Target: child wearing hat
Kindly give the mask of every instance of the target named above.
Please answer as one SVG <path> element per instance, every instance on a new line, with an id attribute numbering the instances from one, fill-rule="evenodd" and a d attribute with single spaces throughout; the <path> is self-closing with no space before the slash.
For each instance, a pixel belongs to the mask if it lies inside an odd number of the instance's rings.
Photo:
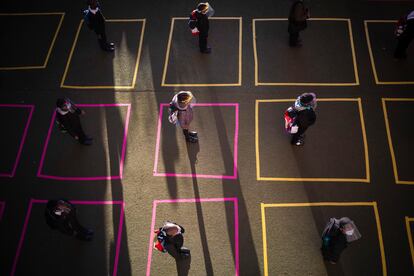
<path id="1" fill-rule="evenodd" d="M 87 145 L 91 145 L 93 139 L 85 134 L 82 127 L 80 120 L 80 116 L 86 113 L 80 109 L 67 98 L 58 98 L 56 104 L 57 105 L 56 112 L 56 122 L 63 133 L 64 132 L 68 132 L 74 139 L 78 140 L 80 144 Z"/>
<path id="2" fill-rule="evenodd" d="M 294 125 L 297 127 L 297 132 L 292 134 L 291 144 L 298 146 L 304 145 L 305 133 L 309 126 L 313 125 L 315 123 L 316 119 L 315 109 L 317 104 L 316 101 L 316 95 L 313 93 L 304 93 L 298 97 L 291 109 L 292 109 Z"/>
<path id="3" fill-rule="evenodd" d="M 175 95 L 170 103 L 169 108 L 169 119 L 170 123 L 174 124 L 181 127 L 184 135 L 187 142 L 193 143 L 197 143 L 198 139 L 197 132 L 188 130 L 193 119 L 193 105 L 195 102 L 195 98 L 190 91 L 181 91 Z"/>

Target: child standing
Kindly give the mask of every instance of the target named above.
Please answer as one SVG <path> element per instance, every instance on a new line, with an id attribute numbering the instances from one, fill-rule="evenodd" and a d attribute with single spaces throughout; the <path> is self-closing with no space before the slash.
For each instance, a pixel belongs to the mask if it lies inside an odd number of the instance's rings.
<path id="1" fill-rule="evenodd" d="M 181 127 L 184 135 L 187 142 L 193 143 L 197 143 L 198 139 L 197 132 L 188 130 L 193 119 L 193 105 L 196 100 L 192 93 L 189 91 L 181 91 L 175 95 L 170 103 L 169 108 L 169 119 L 170 123 L 174 124 Z"/>

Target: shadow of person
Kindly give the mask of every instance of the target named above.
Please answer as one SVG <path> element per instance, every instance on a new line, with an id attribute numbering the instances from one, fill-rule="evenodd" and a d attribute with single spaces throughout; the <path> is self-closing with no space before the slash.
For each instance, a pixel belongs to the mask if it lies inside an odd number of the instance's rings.
<path id="1" fill-rule="evenodd" d="M 332 264 L 326 261 L 325 262 L 325 267 L 328 275 L 343 276 L 345 275 L 343 268 L 340 262 L 336 263 L 337 264 Z"/>
<path id="2" fill-rule="evenodd" d="M 198 223 L 200 231 L 200 237 L 203 251 L 205 267 L 206 275 L 213 275 L 213 271 L 212 262 L 210 255 L 207 238 L 205 226 L 204 217 L 202 210 L 201 203 L 196 201 L 196 208 Z M 200 150 L 200 142 L 194 143 L 187 143 L 186 144 L 188 156 L 190 162 L 191 168 L 191 172 L 193 175 L 193 179 L 192 177 L 193 182 L 194 196 L 196 198 L 200 198 L 200 194 L 199 190 L 198 183 L 196 176 L 197 170 L 196 171 L 197 156 Z"/>
<path id="3" fill-rule="evenodd" d="M 167 249 L 168 254 L 172 256 L 175 259 L 176 263 L 177 275 L 180 276 L 185 276 L 189 275 L 189 271 L 191 266 L 191 255 L 190 255 L 183 257 L 177 250 L 174 246 L 169 246 L 165 249 Z"/>
<path id="4" fill-rule="evenodd" d="M 188 156 L 190 162 L 191 168 L 191 172 L 193 175 L 196 174 L 196 168 L 195 166 L 198 161 L 197 156 L 200 150 L 200 146 L 199 142 L 195 143 L 191 143 L 187 142 L 186 145 Z"/>

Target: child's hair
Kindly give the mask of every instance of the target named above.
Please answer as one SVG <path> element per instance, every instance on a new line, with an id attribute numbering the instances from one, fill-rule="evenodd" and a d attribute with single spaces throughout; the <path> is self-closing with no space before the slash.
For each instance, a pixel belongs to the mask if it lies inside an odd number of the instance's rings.
<path id="1" fill-rule="evenodd" d="M 186 92 L 185 93 L 181 93 L 177 95 L 177 99 L 179 103 L 182 103 L 188 105 L 186 104 L 190 103 L 193 97 L 194 96 L 190 93 Z"/>
<path id="2" fill-rule="evenodd" d="M 59 109 L 60 108 L 64 107 L 66 104 L 66 100 L 63 98 L 59 98 L 58 100 L 57 98 L 56 105 Z"/>

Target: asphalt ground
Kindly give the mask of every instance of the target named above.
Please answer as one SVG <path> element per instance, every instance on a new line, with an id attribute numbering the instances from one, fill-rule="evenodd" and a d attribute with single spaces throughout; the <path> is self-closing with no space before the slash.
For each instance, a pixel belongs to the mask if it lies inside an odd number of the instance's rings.
<path id="1" fill-rule="evenodd" d="M 118 47 L 113 54 L 100 51 L 94 33 L 81 24 L 83 1 L 41 1 L 3 1 L 0 5 L 1 52 L 0 67 L 0 120 L 2 127 L 0 174 L 0 275 L 175 275 L 177 270 L 183 275 L 413 275 L 414 262 L 409 243 L 414 234 L 414 198 L 412 105 L 414 44 L 409 47 L 409 59 L 398 62 L 393 60 L 393 21 L 414 8 L 414 1 L 313 1 L 309 3 L 312 19 L 302 35 L 303 47 L 295 49 L 287 48 L 286 20 L 253 20 L 287 18 L 291 1 L 220 1 L 211 3 L 216 12 L 208 39 L 214 51 L 211 55 L 198 54 L 197 38 L 191 36 L 184 19 L 197 3 L 190 1 L 102 1 L 102 10 L 107 19 L 107 36 Z M 81 223 L 95 230 L 94 240 L 88 243 L 75 240 L 48 229 L 43 217 L 44 199 L 66 198 L 77 203 Z M 362 232 L 362 239 L 349 246 L 336 266 L 324 263 L 319 252 L 321 231 L 329 217 L 351 216 Z M 302 92 L 315 92 L 319 98 L 316 124 L 308 130 L 305 147 L 293 148 L 283 130 L 283 112 Z M 94 145 L 85 148 L 58 131 L 52 121 L 56 98 L 68 96 L 87 112 L 82 119 L 86 132 L 94 137 Z M 194 125 L 201 139 L 198 145 L 186 145 L 180 130 L 168 123 L 165 104 L 180 90 L 191 90 L 197 98 Z M 193 251 L 191 259 L 176 265 L 174 258 L 151 250 L 151 232 L 165 220 L 174 220 L 186 228 L 185 245 Z"/>

